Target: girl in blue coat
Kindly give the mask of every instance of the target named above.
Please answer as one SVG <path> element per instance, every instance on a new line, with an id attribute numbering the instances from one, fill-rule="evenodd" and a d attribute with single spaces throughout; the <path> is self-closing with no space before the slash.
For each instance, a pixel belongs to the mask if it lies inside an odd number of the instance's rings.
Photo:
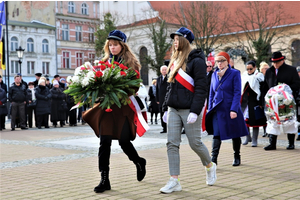
<path id="1" fill-rule="evenodd" d="M 214 135 L 213 139 L 212 150 L 212 162 L 217 163 L 217 159 L 219 152 L 222 140 L 232 139 L 233 148 L 234 152 L 234 160 L 232 166 L 239 166 L 241 161 L 240 156 L 240 151 L 241 141 L 240 137 L 245 136 L 249 134 L 246 126 L 241 108 L 240 102 L 241 96 L 241 78 L 240 73 L 237 69 L 232 69 L 229 64 L 230 56 L 225 52 L 221 52 L 217 54 L 215 60 L 219 68 L 212 74 L 211 80 L 210 93 L 208 107 L 208 112 L 206 116 L 206 128 L 208 133 Z"/>

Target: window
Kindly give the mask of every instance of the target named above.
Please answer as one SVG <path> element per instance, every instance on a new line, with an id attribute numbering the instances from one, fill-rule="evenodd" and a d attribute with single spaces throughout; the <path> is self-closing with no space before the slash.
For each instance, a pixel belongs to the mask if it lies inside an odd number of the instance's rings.
<path id="1" fill-rule="evenodd" d="M 87 4 L 85 3 L 83 3 L 81 9 L 81 13 L 84 15 L 88 15 L 88 11 Z"/>
<path id="2" fill-rule="evenodd" d="M 70 1 L 69 3 L 68 1 L 68 12 L 71 13 L 75 13 L 75 7 L 74 2 Z"/>
<path id="3" fill-rule="evenodd" d="M 49 44 L 48 46 L 48 40 L 44 39 L 42 42 L 42 52 L 45 53 L 49 53 L 49 46 L 48 48 Z"/>
<path id="4" fill-rule="evenodd" d="M 94 62 L 95 58 L 95 54 L 93 53 L 89 53 L 89 60 L 91 63 Z"/>
<path id="5" fill-rule="evenodd" d="M 34 62 L 30 61 L 27 61 L 27 74 L 34 74 Z"/>
<path id="6" fill-rule="evenodd" d="M 27 51 L 30 52 L 34 52 L 34 42 L 32 38 L 28 38 L 27 41 Z"/>
<path id="7" fill-rule="evenodd" d="M 83 63 L 83 53 L 76 53 L 76 67 L 78 67 L 82 65 Z"/>
<path id="8" fill-rule="evenodd" d="M 67 24 L 62 24 L 62 40 L 69 40 L 69 25 Z"/>
<path id="9" fill-rule="evenodd" d="M 68 52 L 63 52 L 63 68 L 70 68 L 70 53 Z"/>
<path id="10" fill-rule="evenodd" d="M 50 63 L 48 62 L 42 62 L 42 70 L 43 74 L 49 74 L 49 67 Z"/>
<path id="11" fill-rule="evenodd" d="M 10 65 L 11 69 L 11 73 L 13 74 L 15 74 L 19 73 L 19 65 L 18 61 L 13 61 L 12 59 L 11 63 L 11 67 Z"/>
<path id="12" fill-rule="evenodd" d="M 76 33 L 76 41 L 82 41 L 82 33 L 81 30 L 82 32 L 82 27 L 81 26 L 77 26 L 75 27 Z"/>
<path id="13" fill-rule="evenodd" d="M 89 28 L 89 42 L 94 42 L 94 28 Z"/>
<path id="14" fill-rule="evenodd" d="M 18 41 L 17 37 L 12 37 L 11 40 L 11 51 L 16 51 L 16 50 L 18 47 Z"/>

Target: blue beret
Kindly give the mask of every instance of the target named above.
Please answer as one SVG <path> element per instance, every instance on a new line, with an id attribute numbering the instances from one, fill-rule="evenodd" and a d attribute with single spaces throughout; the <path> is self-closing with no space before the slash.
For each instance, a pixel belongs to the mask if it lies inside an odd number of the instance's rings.
<path id="1" fill-rule="evenodd" d="M 114 30 L 110 32 L 107 38 L 108 39 L 113 39 L 121 41 L 126 42 L 127 36 L 122 32 L 118 30 Z"/>
<path id="2" fill-rule="evenodd" d="M 194 39 L 194 36 L 192 32 L 188 29 L 184 27 L 181 27 L 181 28 L 176 31 L 176 32 L 171 34 L 170 36 L 173 40 L 174 38 L 174 36 L 177 35 L 185 37 L 190 43 L 192 43 Z"/>

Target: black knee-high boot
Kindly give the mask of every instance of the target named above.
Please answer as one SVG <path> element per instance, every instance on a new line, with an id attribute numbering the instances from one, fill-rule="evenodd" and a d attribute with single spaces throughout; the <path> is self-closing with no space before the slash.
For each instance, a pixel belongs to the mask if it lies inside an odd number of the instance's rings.
<path id="1" fill-rule="evenodd" d="M 220 147 L 222 142 L 219 137 L 217 137 L 217 136 L 213 138 L 212 146 L 212 150 L 211 154 L 212 158 L 211 157 L 212 163 L 213 161 L 216 165 L 217 164 L 217 160 L 219 153 Z"/>
<path id="2" fill-rule="evenodd" d="M 109 171 L 101 171 L 101 180 L 98 186 L 95 187 L 94 190 L 95 193 L 101 193 L 105 191 L 106 190 L 111 190 L 111 188 L 109 178 Z"/>
<path id="3" fill-rule="evenodd" d="M 295 138 L 295 134 L 289 134 L 288 132 L 287 136 L 289 144 L 286 148 L 286 149 L 291 150 L 295 148 L 294 145 Z"/>
<path id="4" fill-rule="evenodd" d="M 269 134 L 269 143 L 271 143 L 267 146 L 263 148 L 266 150 L 276 150 L 277 136 L 278 135 Z"/>
<path id="5" fill-rule="evenodd" d="M 233 166 L 239 166 L 241 162 L 240 151 L 241 143 L 241 139 L 239 138 L 233 138 L 232 141 L 234 153 L 234 159 L 232 165 Z"/>

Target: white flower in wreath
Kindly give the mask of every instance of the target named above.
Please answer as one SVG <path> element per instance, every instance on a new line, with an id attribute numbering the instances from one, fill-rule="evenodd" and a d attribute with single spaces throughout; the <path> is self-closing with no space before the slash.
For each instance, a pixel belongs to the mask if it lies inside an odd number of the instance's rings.
<path id="1" fill-rule="evenodd" d="M 280 94 L 277 94 L 277 99 L 279 100 L 283 100 L 284 98 L 284 96 Z"/>
<path id="2" fill-rule="evenodd" d="M 75 83 L 80 83 L 80 79 L 79 76 L 75 76 L 77 75 L 73 76 L 72 81 Z"/>
<path id="3" fill-rule="evenodd" d="M 290 117 L 294 116 L 294 113 L 291 112 L 287 114 L 286 117 Z"/>
<path id="4" fill-rule="evenodd" d="M 283 104 L 288 105 L 289 105 L 293 102 L 292 101 L 291 99 L 284 99 L 283 102 Z"/>
<path id="5" fill-rule="evenodd" d="M 84 87 L 88 85 L 89 83 L 90 78 L 89 77 L 85 77 L 82 81 L 82 87 Z"/>
<path id="6" fill-rule="evenodd" d="M 72 81 L 72 77 L 70 76 L 68 76 L 66 80 L 67 80 L 68 83 Z"/>
<path id="7" fill-rule="evenodd" d="M 87 67 L 85 68 L 92 69 L 91 63 L 89 62 L 85 62 L 85 64 L 83 64 Z"/>
<path id="8" fill-rule="evenodd" d="M 89 71 L 86 76 L 89 78 L 95 77 L 94 76 L 94 72 L 93 71 Z"/>
<path id="9" fill-rule="evenodd" d="M 272 116 L 274 114 L 272 112 L 266 111 L 265 114 L 269 116 Z"/>
<path id="10" fill-rule="evenodd" d="M 75 70 L 74 75 L 77 76 L 80 74 L 81 74 L 81 65 L 79 68 L 78 66 Z"/>
<path id="11" fill-rule="evenodd" d="M 99 60 L 95 60 L 94 63 L 94 65 L 98 65 L 99 64 Z"/>

